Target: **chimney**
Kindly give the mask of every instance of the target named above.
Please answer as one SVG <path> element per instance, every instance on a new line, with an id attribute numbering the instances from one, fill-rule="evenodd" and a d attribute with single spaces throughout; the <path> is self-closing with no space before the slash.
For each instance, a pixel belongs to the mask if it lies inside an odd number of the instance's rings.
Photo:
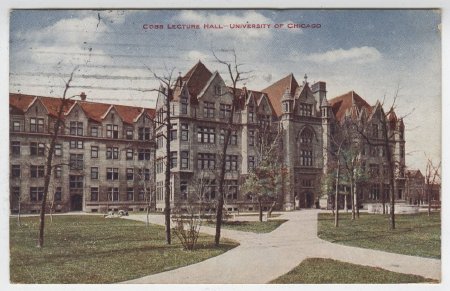
<path id="1" fill-rule="evenodd" d="M 326 98 L 326 83 L 322 81 L 318 81 L 311 86 L 311 89 L 318 103 L 318 104 L 322 104 L 324 98 Z"/>
<path id="2" fill-rule="evenodd" d="M 85 101 L 87 96 L 85 93 L 86 92 L 82 92 L 81 91 L 80 96 L 81 101 Z"/>

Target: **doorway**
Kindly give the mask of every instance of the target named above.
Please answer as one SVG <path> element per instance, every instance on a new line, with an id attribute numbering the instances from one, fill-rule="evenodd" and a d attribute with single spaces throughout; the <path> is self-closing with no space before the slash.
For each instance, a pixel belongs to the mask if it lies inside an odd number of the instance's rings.
<path id="1" fill-rule="evenodd" d="M 71 197 L 71 201 L 70 210 L 73 211 L 82 211 L 82 196 L 77 194 L 72 196 Z"/>

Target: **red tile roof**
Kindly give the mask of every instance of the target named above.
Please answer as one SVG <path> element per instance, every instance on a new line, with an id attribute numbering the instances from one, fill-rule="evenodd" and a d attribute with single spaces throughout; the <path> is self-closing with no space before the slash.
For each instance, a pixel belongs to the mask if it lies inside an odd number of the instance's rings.
<path id="1" fill-rule="evenodd" d="M 342 120 L 348 109 L 352 115 L 356 114 L 352 108 L 354 104 L 359 111 L 365 108 L 370 115 L 372 107 L 361 97 L 356 93 L 354 91 L 350 91 L 350 92 L 334 98 L 328 101 L 332 108 L 334 115 L 338 121 Z"/>
<path id="2" fill-rule="evenodd" d="M 268 95 L 270 102 L 277 116 L 280 116 L 282 112 L 281 103 L 281 99 L 287 88 L 291 91 L 291 95 L 294 96 L 296 91 L 299 86 L 295 78 L 292 73 L 287 76 L 281 79 L 270 86 L 261 91 Z"/>
<path id="3" fill-rule="evenodd" d="M 61 102 L 61 98 L 47 97 L 10 93 L 10 105 L 12 114 L 24 114 L 32 103 L 35 98 L 40 100 L 51 116 L 56 116 Z M 67 100 L 67 104 L 64 109 L 64 113 L 68 113 L 76 101 L 81 107 L 87 116 L 87 117 L 96 122 L 101 122 L 102 118 L 111 106 L 111 104 L 83 101 L 77 101 L 70 99 L 72 100 Z M 155 116 L 155 110 L 153 109 L 122 105 L 113 105 L 121 119 L 126 123 L 132 124 L 137 117 L 144 111 L 152 118 Z"/>

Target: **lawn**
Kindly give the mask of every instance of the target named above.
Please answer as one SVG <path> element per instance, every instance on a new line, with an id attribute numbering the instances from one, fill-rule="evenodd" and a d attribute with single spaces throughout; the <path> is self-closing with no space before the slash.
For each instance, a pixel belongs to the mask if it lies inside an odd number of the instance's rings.
<path id="1" fill-rule="evenodd" d="M 271 282 L 277 284 L 364 284 L 372 283 L 374 284 L 405 283 L 415 283 L 428 282 L 437 283 L 436 281 L 419 276 L 399 273 L 388 271 L 383 269 L 365 266 L 342 262 L 330 259 L 314 258 L 310 258 L 305 260 L 292 270 L 276 279 Z"/>
<path id="2" fill-rule="evenodd" d="M 223 221 L 222 226 L 225 229 L 235 230 L 240 231 L 258 233 L 267 233 L 271 232 L 277 228 L 282 224 L 288 220 L 277 219 L 275 220 L 271 220 L 263 222 L 255 221 Z M 215 222 L 207 222 L 204 226 L 215 227 Z"/>
<path id="3" fill-rule="evenodd" d="M 396 230 L 389 230 L 389 216 L 385 215 L 361 213 L 360 219 L 352 221 L 350 213 L 344 213 L 340 214 L 340 220 L 338 229 L 334 227 L 334 216 L 330 213 L 320 213 L 318 223 L 318 236 L 323 239 L 332 242 L 352 246 L 374 249 L 401 254 L 434 258 L 441 258 L 441 224 L 440 213 L 434 212 L 430 217 L 425 213 L 410 215 L 396 215 Z"/>
<path id="4" fill-rule="evenodd" d="M 173 244 L 169 246 L 165 244 L 165 236 L 164 227 L 153 225 L 146 227 L 144 223 L 130 220 L 118 219 L 106 219 L 100 216 L 54 216 L 53 223 L 46 221 L 45 243 L 43 249 L 36 249 L 36 244 L 38 233 L 38 217 L 22 218 L 23 223 L 21 227 L 17 226 L 15 218 L 10 220 L 10 277 L 11 283 L 114 283 L 164 271 L 195 263 L 220 254 L 238 245 L 236 242 L 223 239 L 220 247 L 214 247 L 212 236 L 203 235 L 199 238 L 198 247 L 195 251 L 185 251 L 175 236 L 173 236 Z"/>

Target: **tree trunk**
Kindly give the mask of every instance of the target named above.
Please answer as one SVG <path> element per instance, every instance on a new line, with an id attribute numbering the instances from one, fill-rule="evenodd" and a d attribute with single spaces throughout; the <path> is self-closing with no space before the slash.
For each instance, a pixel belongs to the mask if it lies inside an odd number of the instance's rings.
<path id="1" fill-rule="evenodd" d="M 381 186 L 382 184 L 381 190 L 382 204 L 383 212 L 381 213 L 386 214 L 386 198 L 384 186 L 382 185 L 384 185 L 382 182 Z"/>
<path id="2" fill-rule="evenodd" d="M 259 211 L 259 222 L 262 222 L 263 220 L 263 214 L 262 201 L 260 197 L 258 197 Z"/>
<path id="3" fill-rule="evenodd" d="M 356 207 L 356 216 L 359 220 L 360 216 L 359 205 L 359 200 L 357 183 L 356 182 L 354 186 L 354 190 L 355 196 L 354 196 Z"/>
<path id="4" fill-rule="evenodd" d="M 274 201 L 271 206 L 268 212 L 267 213 L 267 218 L 270 218 L 272 214 L 274 208 L 276 204 L 276 201 Z"/>
<path id="5" fill-rule="evenodd" d="M 428 211 L 427 209 L 428 216 L 431 216 L 431 206 L 430 195 L 431 197 L 430 192 L 430 188 L 431 188 L 429 184 L 429 181 L 427 181 L 427 193 L 428 207 Z"/>
<path id="6" fill-rule="evenodd" d="M 348 212 L 348 205 L 347 198 L 347 194 L 344 194 L 344 208 L 346 212 L 347 214 Z"/>
<path id="7" fill-rule="evenodd" d="M 53 220 L 53 213 L 54 201 L 51 201 L 50 210 L 49 208 L 50 214 L 49 212 L 50 216 L 50 221 L 52 224 Z"/>
<path id="8" fill-rule="evenodd" d="M 353 178 L 351 181 L 350 190 L 351 200 L 352 214 L 351 219 L 354 220 L 355 220 L 355 206 L 354 191 Z"/>
<path id="9" fill-rule="evenodd" d="M 395 182 L 395 167 L 392 153 L 389 141 L 388 131 L 386 117 L 383 111 L 382 125 L 383 129 L 383 139 L 386 156 L 387 161 L 389 169 L 389 176 L 390 198 L 390 229 L 395 229 L 395 190 L 394 186 Z"/>
<path id="10" fill-rule="evenodd" d="M 19 198 L 18 207 L 18 218 L 17 220 L 18 226 L 21 226 L 21 203 Z"/>
<path id="11" fill-rule="evenodd" d="M 167 110 L 166 117 L 167 118 L 166 125 L 166 157 L 165 180 L 165 193 L 164 197 L 165 203 L 165 207 L 164 211 L 165 215 L 165 225 L 166 239 L 166 243 L 170 245 L 171 243 L 171 235 L 170 216 L 171 212 L 170 205 L 170 170 L 171 166 L 170 161 L 170 141 L 171 143 L 170 136 L 171 125 L 170 114 L 170 88 L 167 88 L 166 103 L 166 112 Z"/>
<path id="12" fill-rule="evenodd" d="M 336 176 L 335 196 L 335 227 L 338 227 L 339 225 L 339 191 L 340 167 L 339 156 L 338 158 L 338 164 Z"/>

